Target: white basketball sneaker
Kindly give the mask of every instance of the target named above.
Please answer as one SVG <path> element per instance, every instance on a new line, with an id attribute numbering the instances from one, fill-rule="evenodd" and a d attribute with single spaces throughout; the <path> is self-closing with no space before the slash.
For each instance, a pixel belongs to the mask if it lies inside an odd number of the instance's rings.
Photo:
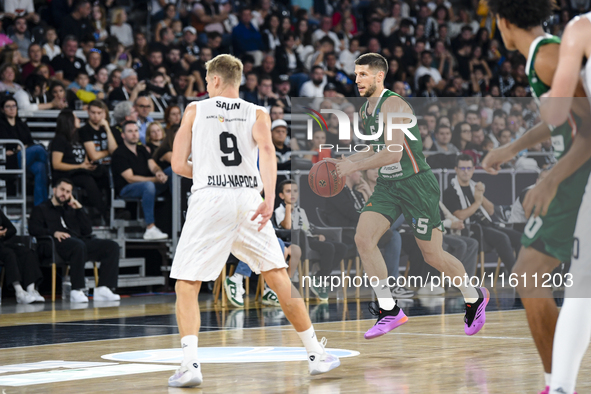
<path id="1" fill-rule="evenodd" d="M 308 353 L 308 357 L 309 371 L 311 375 L 317 375 L 325 373 L 330 371 L 340 366 L 340 361 L 338 357 L 329 354 L 325 351 L 325 347 L 327 343 L 327 339 L 323 337 L 320 343 L 323 349 L 323 353 L 319 354 L 319 353 L 312 352 Z"/>
<path id="2" fill-rule="evenodd" d="M 105 286 L 95 287 L 93 294 L 93 299 L 95 302 L 98 301 L 118 301 L 120 300 L 120 296 L 118 294 L 114 294 L 111 290 L 111 289 Z"/>
<path id="3" fill-rule="evenodd" d="M 70 302 L 73 303 L 87 303 L 89 302 L 87 297 L 82 290 L 71 290 L 70 295 Z"/>
<path id="4" fill-rule="evenodd" d="M 168 386 L 173 387 L 192 387 L 200 385 L 202 383 L 203 379 L 200 365 L 198 361 L 193 361 L 185 365 L 180 367 L 168 380 Z"/>
<path id="5" fill-rule="evenodd" d="M 224 284 L 226 295 L 230 303 L 234 306 L 240 308 L 244 307 L 244 300 L 243 295 L 245 292 L 242 281 L 235 281 L 233 276 L 230 276 L 225 279 Z"/>
<path id="6" fill-rule="evenodd" d="M 147 229 L 146 230 L 143 236 L 144 241 L 145 240 L 159 240 L 166 239 L 168 238 L 168 234 L 164 233 L 159 229 L 155 226 L 152 227 Z"/>

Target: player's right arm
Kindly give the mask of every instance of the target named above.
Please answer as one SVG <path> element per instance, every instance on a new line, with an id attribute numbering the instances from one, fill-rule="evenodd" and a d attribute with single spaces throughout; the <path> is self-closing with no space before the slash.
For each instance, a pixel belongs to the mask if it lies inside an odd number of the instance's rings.
<path id="1" fill-rule="evenodd" d="M 578 99 L 573 102 L 572 97 L 580 95 L 581 85 L 579 77 L 580 67 L 584 58 L 588 53 L 588 37 L 591 27 L 587 18 L 577 18 L 569 23 L 565 30 L 560 50 L 560 57 L 552 88 L 542 100 L 542 104 L 540 109 L 542 118 L 552 124 L 562 124 L 566 120 L 571 109 L 582 118 L 583 127 L 579 127 L 569 150 L 537 185 L 527 193 L 522 205 L 527 219 L 533 213 L 534 217 L 545 215 L 551 202 L 556 194 L 558 187 L 565 179 L 569 177 L 591 158 L 591 131 L 588 126 L 591 122 L 589 111 L 589 105 L 587 99 Z"/>
<path id="2" fill-rule="evenodd" d="M 579 78 L 581 65 L 586 55 L 588 43 L 588 35 L 591 28 L 590 22 L 587 18 L 575 17 L 566 27 L 561 40 L 558 65 L 554 77 L 552 88 L 546 95 L 542 96 L 540 108 L 541 118 L 546 122 L 553 125 L 560 125 L 567 121 L 568 115 L 571 109 L 572 99 L 576 94 L 580 80 Z"/>
<path id="3" fill-rule="evenodd" d="M 275 148 L 272 141 L 271 132 L 271 122 L 269 114 L 262 110 L 256 110 L 256 119 L 252 131 L 253 137 L 258 146 L 259 152 L 259 165 L 261 177 L 263 183 L 265 199 L 259 206 L 251 220 L 255 220 L 259 215 L 263 218 L 260 222 L 259 231 L 264 227 L 271 217 L 273 213 L 277 172 L 277 162 L 275 152 Z"/>
<path id="4" fill-rule="evenodd" d="M 501 147 L 496 148 L 489 152 L 484 158 L 482 162 L 482 167 L 488 172 L 496 175 L 500 169 L 501 165 L 511 160 L 521 151 L 529 148 L 536 144 L 544 141 L 551 137 L 551 131 L 547 124 L 542 121 L 530 129 L 519 138 L 511 143 Z"/>
<path id="5" fill-rule="evenodd" d="M 191 153 L 192 141 L 192 128 L 196 114 L 196 105 L 188 105 L 182 119 L 181 125 L 175 137 L 172 151 L 171 166 L 173 171 L 177 174 L 184 177 L 192 179 L 193 175 L 193 169 L 191 164 L 188 160 Z"/>

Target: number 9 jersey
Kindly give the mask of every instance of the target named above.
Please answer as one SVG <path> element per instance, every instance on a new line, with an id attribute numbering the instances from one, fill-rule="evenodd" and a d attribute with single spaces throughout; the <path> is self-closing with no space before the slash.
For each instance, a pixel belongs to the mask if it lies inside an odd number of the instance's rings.
<path id="1" fill-rule="evenodd" d="M 208 187 L 225 188 L 251 188 L 261 192 L 263 187 L 257 166 L 258 146 L 252 135 L 253 126 L 256 120 L 256 110 L 268 111 L 264 108 L 238 98 L 227 98 L 219 96 L 190 104 L 196 106 L 196 113 L 192 128 L 192 154 L 190 159 L 193 166 L 193 181 L 192 192 Z"/>

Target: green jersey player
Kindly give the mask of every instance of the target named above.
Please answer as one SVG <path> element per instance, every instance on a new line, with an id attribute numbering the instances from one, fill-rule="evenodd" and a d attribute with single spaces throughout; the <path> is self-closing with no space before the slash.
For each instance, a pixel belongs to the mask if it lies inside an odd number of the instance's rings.
<path id="1" fill-rule="evenodd" d="M 522 238 L 523 245 L 513 270 L 520 278 L 548 274 L 562 262 L 570 259 L 577 214 L 591 168 L 591 162 L 584 160 L 578 144 L 573 143 L 577 138 L 577 133 L 588 132 L 582 129 L 580 113 L 574 108 L 567 121 L 557 126 L 549 126 L 544 123 L 538 124 L 512 143 L 491 151 L 482 162 L 483 168 L 492 173 L 496 173 L 502 163 L 509 161 L 520 151 L 552 137 L 552 143 L 558 162 L 549 172 L 546 178 L 527 194 L 523 206 L 529 219 Z M 544 33 L 542 22 L 552 15 L 554 2 L 550 0 L 487 0 L 491 10 L 497 17 L 498 24 L 505 46 L 510 50 L 517 50 L 527 58 L 526 72 L 535 98 L 540 97 L 550 89 L 558 63 L 560 38 Z M 518 290 L 525 308 L 531 332 L 541 357 L 545 372 L 546 386 L 550 385 L 553 340 L 558 314 L 558 310 L 550 288 L 536 287 L 530 281 L 529 286 L 519 282 Z M 579 83 L 574 94 L 578 97 L 585 96 L 583 86 Z"/>
<path id="2" fill-rule="evenodd" d="M 397 125 L 408 124 L 414 115 L 412 106 L 400 96 L 384 88 L 384 78 L 388 69 L 388 63 L 384 57 L 375 53 L 361 55 L 355 62 L 356 83 L 360 94 L 368 99 L 361 109 L 361 118 L 366 135 L 373 135 L 381 129 L 382 135 L 372 142 L 374 149 L 352 155 L 337 162 L 337 171 L 343 176 L 362 170 L 379 168 L 379 178 L 374 192 L 361 213 L 356 231 L 355 242 L 366 272 L 371 277 L 378 277 L 379 283 L 373 289 L 378 299 L 378 306 L 370 306 L 370 310 L 378 317 L 376 324 L 364 335 L 367 340 L 383 335 L 409 320 L 393 299 L 387 283 L 387 268 L 377 244 L 381 237 L 401 213 L 412 227 L 417 243 L 421 250 L 425 261 L 448 276 L 466 278 L 466 272 L 460 261 L 442 249 L 442 227 L 438 205 L 440 194 L 438 183 L 423 155 L 420 133 L 416 125 L 387 132 L 387 114 L 398 114 L 391 122 Z M 466 303 L 465 333 L 474 336 L 485 324 L 485 309 L 490 296 L 486 287 L 474 288 L 465 279 L 460 287 Z"/>

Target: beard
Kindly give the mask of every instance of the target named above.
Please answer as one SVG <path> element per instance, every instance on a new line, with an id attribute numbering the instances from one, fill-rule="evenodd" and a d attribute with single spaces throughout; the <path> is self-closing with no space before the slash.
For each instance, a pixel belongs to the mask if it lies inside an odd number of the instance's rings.
<path id="1" fill-rule="evenodd" d="M 375 83 L 373 83 L 373 84 L 369 86 L 366 90 L 366 91 L 363 96 L 366 97 L 371 97 L 375 92 L 377 88 L 377 87 Z"/>
<path id="2" fill-rule="evenodd" d="M 57 197 L 56 195 L 56 200 L 60 206 L 62 206 L 66 205 L 69 201 L 69 199 L 65 199 L 65 197 Z"/>

